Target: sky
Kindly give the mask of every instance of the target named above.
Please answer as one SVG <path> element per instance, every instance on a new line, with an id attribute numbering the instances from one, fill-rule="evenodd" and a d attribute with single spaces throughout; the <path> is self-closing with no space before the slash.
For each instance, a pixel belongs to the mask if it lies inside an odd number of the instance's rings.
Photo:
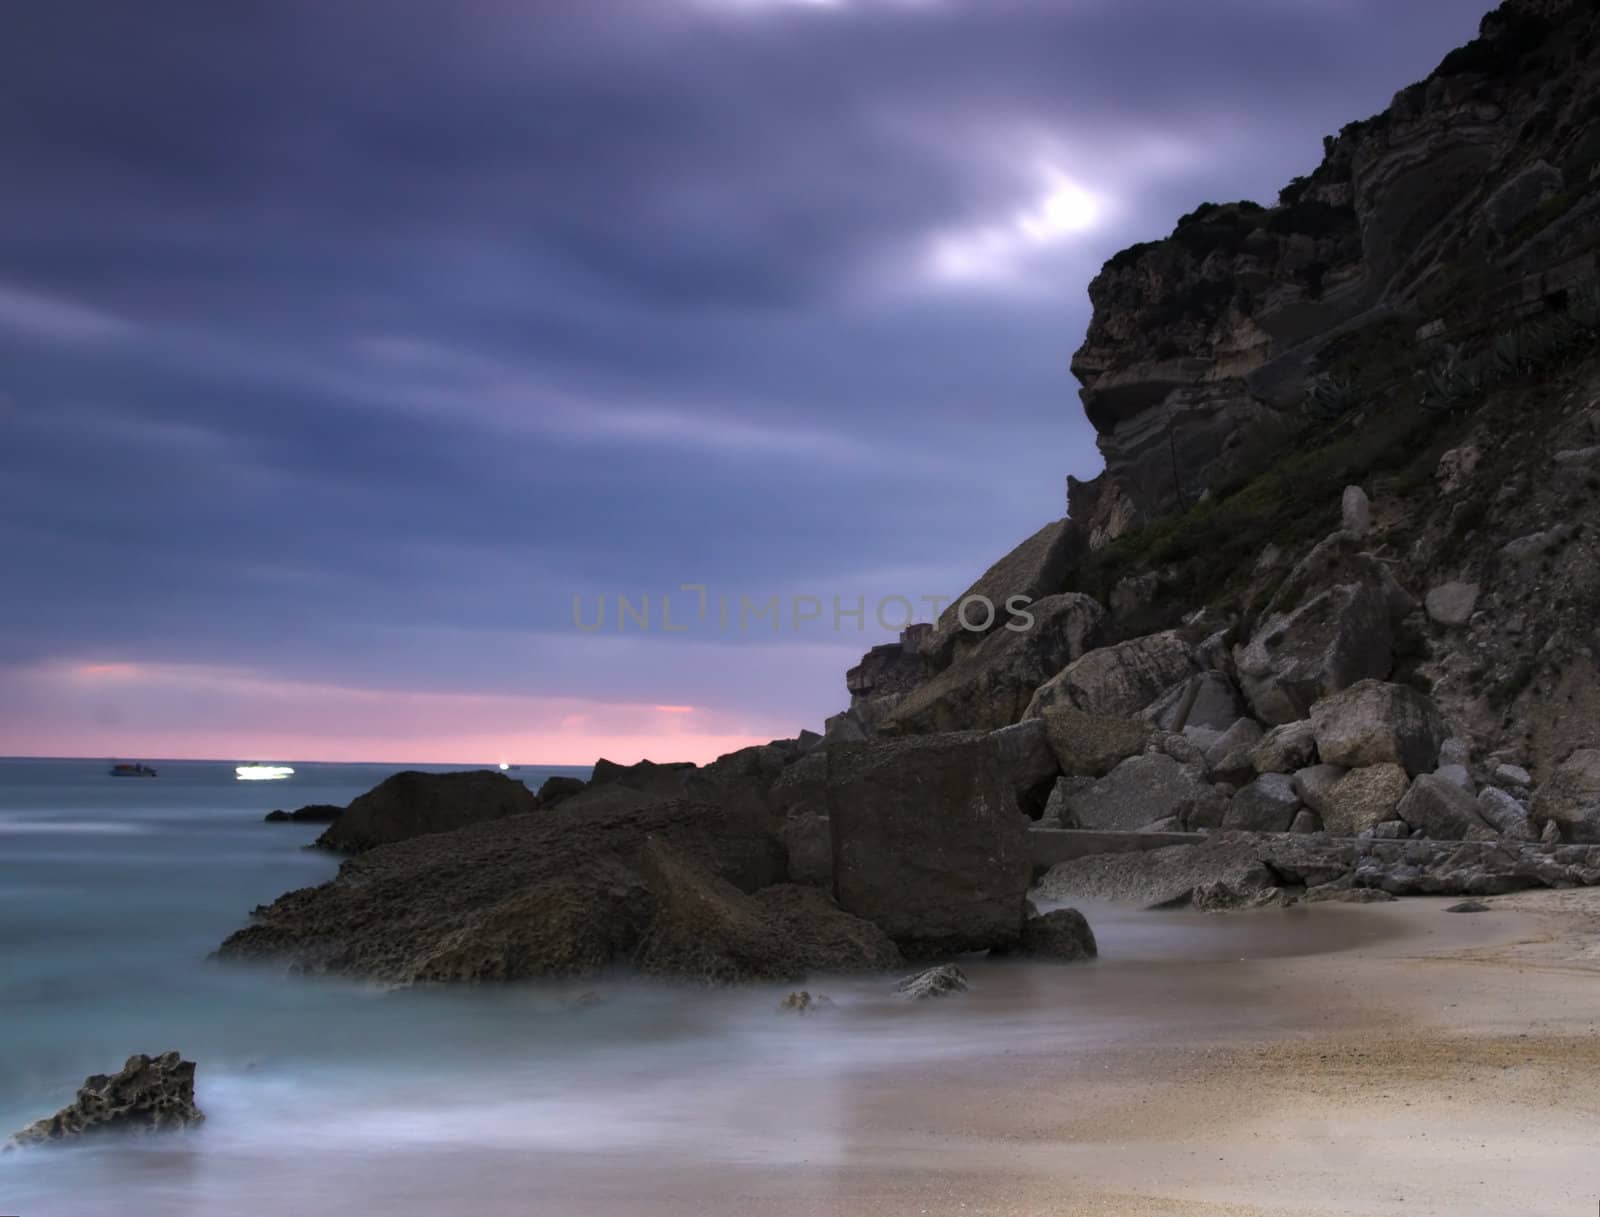
<path id="1" fill-rule="evenodd" d="M 1064 480 L 1101 467 L 1067 364 L 1088 323 L 1087 283 L 1111 252 L 1166 232 L 1201 200 L 1272 199 L 1320 158 L 1322 136 L 1375 111 L 1474 33 L 1486 0 L 476 0 L 14 0 L 0 65 L 0 754 L 554 764 L 711 757 L 810 727 L 847 705 L 843 674 L 859 657 L 1065 509 Z"/>

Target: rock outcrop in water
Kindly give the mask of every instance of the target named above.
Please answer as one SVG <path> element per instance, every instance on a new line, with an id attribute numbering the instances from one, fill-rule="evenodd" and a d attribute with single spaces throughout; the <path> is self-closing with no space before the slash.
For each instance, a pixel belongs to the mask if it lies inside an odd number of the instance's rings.
<path id="1" fill-rule="evenodd" d="M 76 1138 L 86 1134 L 109 1132 L 149 1133 L 171 1131 L 197 1126 L 205 1119 L 194 1098 L 195 1062 L 183 1060 L 176 1051 L 154 1056 L 136 1055 L 129 1058 L 120 1072 L 110 1075 L 94 1075 L 85 1080 L 72 1104 L 13 1135 L 6 1148 L 33 1146 Z"/>
<path id="2" fill-rule="evenodd" d="M 522 783 L 491 770 L 436 774 L 412 771 L 398 773 L 352 802 L 315 843 L 322 847 L 336 851 L 356 852 L 426 834 L 452 831 L 478 822 L 534 812 L 539 804 Z"/>

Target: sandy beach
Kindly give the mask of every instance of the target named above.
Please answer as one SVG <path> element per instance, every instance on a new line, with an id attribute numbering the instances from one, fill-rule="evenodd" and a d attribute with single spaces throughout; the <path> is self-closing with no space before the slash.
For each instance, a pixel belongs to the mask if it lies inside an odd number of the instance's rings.
<path id="1" fill-rule="evenodd" d="M 1600 1191 L 1593 1132 L 1600 1113 L 1600 891 L 1527 894 L 1494 900 L 1487 914 L 1446 915 L 1449 900 L 1415 900 L 1363 909 L 1313 910 L 1380 923 L 1387 936 L 1350 950 L 1229 965 L 1228 1006 L 1256 1011 L 1256 1020 L 1219 1028 L 1199 1009 L 1191 1041 L 1129 1045 L 1069 1055 L 1052 1051 L 1047 1036 L 1029 1042 L 974 1044 L 971 1057 L 908 1075 L 888 1070 L 854 1087 L 846 1136 L 852 1149 L 822 1177 L 802 1164 L 719 1172 L 713 1186 L 703 1171 L 665 1172 L 650 1197 L 614 1193 L 608 1212 L 734 1214 L 1044 1215 L 1569 1214 L 1590 1212 Z M 590 1206 L 601 1183 L 596 1176 L 581 1185 Z M 1235 914 L 1244 917 L 1296 916 L 1291 912 Z M 524 1211 L 509 1202 L 495 1213 Z"/>

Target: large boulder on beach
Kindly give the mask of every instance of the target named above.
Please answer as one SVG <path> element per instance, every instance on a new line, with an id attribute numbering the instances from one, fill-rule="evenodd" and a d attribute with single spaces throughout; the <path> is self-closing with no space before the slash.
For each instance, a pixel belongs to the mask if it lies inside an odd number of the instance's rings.
<path id="1" fill-rule="evenodd" d="M 522 783 L 490 770 L 437 774 L 412 771 L 398 773 L 354 800 L 317 840 L 319 846 L 337 851 L 357 852 L 427 834 L 448 832 L 473 824 L 537 811 L 537 799 Z"/>
<path id="2" fill-rule="evenodd" d="M 1155 734 L 1150 724 L 1127 718 L 1115 718 L 1087 713 L 1069 705 L 1058 705 L 1044 709 L 1042 719 L 1024 720 L 1030 722 L 1041 722 L 1046 732 L 1048 744 L 1061 771 L 1072 776 L 1102 777 L 1126 759 L 1142 754 Z"/>
<path id="3" fill-rule="evenodd" d="M 1393 762 L 1349 770 L 1337 779 L 1318 808 L 1325 829 L 1330 835 L 1352 837 L 1396 818 L 1396 809 L 1409 790 L 1409 781 L 1405 769 Z"/>
<path id="4" fill-rule="evenodd" d="M 983 636 L 972 634 L 973 644 L 960 647 L 952 664 L 908 692 L 887 717 L 885 727 L 899 732 L 916 734 L 967 729 L 992 730 L 1019 721 L 1038 687 L 1095 645 L 1105 611 L 1092 597 L 1074 592 L 1042 598 L 1026 606 L 1031 622 L 1016 618 Z M 1000 621 L 1008 620 L 1003 601 L 996 604 Z"/>
<path id="5" fill-rule="evenodd" d="M 814 971 L 851 972 L 891 969 L 902 962 L 899 952 L 878 927 L 841 911 L 826 894 L 814 888 L 781 885 L 748 895 L 688 855 L 661 842 L 651 841 L 642 850 L 641 871 L 655 898 L 655 913 L 634 955 L 634 964 L 642 973 L 707 984 L 727 984 L 798 979 Z"/>
<path id="6" fill-rule="evenodd" d="M 1493 839 L 1499 835 L 1481 818 L 1475 797 L 1447 778 L 1427 773 L 1416 778 L 1394 813 L 1414 830 L 1423 832 L 1427 837 L 1440 840 L 1470 840 Z"/>
<path id="7" fill-rule="evenodd" d="M 828 794 L 835 895 L 842 909 L 880 925 L 908 956 L 1007 947 L 1019 938 L 1031 865 L 1023 819 L 1008 783 L 1003 779 L 991 741 L 981 732 L 892 738 L 828 748 Z"/>
<path id="8" fill-rule="evenodd" d="M 1204 804 L 1214 791 L 1196 772 L 1163 753 L 1146 753 L 1123 760 L 1104 778 L 1065 794 L 1062 818 L 1063 827 L 1116 831 L 1136 831 L 1170 818 L 1186 819 L 1196 806 Z"/>
<path id="9" fill-rule="evenodd" d="M 251 923 L 225 940 L 217 954 L 226 959 L 276 963 L 300 972 L 354 975 L 389 983 L 508 980 L 584 975 L 633 960 L 658 916 L 682 899 L 661 867 L 646 866 L 645 845 L 660 844 L 747 895 L 785 879 L 785 852 L 771 819 L 742 807 L 675 799 L 640 808 L 569 810 L 565 807 L 475 824 L 451 833 L 426 834 L 358 854 L 345 863 L 334 878 L 319 886 L 290 892 L 254 912 Z"/>
<path id="10" fill-rule="evenodd" d="M 1088 921 L 1076 908 L 1062 908 L 1028 917 L 1024 924 L 1019 950 L 1020 954 L 1034 958 L 1071 962 L 1093 958 L 1098 955 L 1097 943 Z"/>
<path id="11" fill-rule="evenodd" d="M 110 1131 L 142 1133 L 172 1131 L 199 1125 L 205 1119 L 194 1099 L 195 1062 L 183 1059 L 174 1051 L 154 1056 L 140 1054 L 129 1057 L 121 1071 L 110 1075 L 93 1075 L 85 1080 L 72 1104 L 14 1134 L 6 1148 L 29 1146 L 74 1138 L 84 1134 Z"/>
<path id="12" fill-rule="evenodd" d="M 1431 772 L 1437 763 L 1441 746 L 1450 733 L 1432 698 L 1408 686 L 1367 679 L 1321 700 L 1311 707 L 1310 716 L 1321 761 L 1356 768 L 1394 762 L 1402 766 L 1410 776 Z"/>
<path id="13" fill-rule="evenodd" d="M 1067 705 L 1092 715 L 1110 718 L 1132 718 L 1169 690 L 1201 669 L 1194 649 L 1177 630 L 1129 640 L 1087 652 L 1038 688 L 1026 710 L 1026 717 L 1039 717 L 1051 706 Z"/>
<path id="14" fill-rule="evenodd" d="M 1553 824 L 1563 841 L 1578 843 L 1600 842 L 1600 749 L 1586 748 L 1574 752 L 1561 762 L 1538 788 L 1533 799 L 1531 812 L 1534 825 L 1542 830 Z"/>
<path id="15" fill-rule="evenodd" d="M 1031 894 L 1035 902 L 1103 902 L 1128 903 L 1148 907 L 1188 902 L 1196 888 L 1206 884 L 1224 883 L 1235 892 L 1254 892 L 1276 887 L 1277 877 L 1262 861 L 1253 844 L 1230 837 L 1210 840 L 1194 845 L 1178 845 L 1149 850 L 1090 855 L 1055 865 L 1041 878 Z"/>
<path id="16" fill-rule="evenodd" d="M 1222 828 L 1261 832 L 1288 832 L 1301 805 L 1300 799 L 1293 787 L 1292 778 L 1287 774 L 1270 773 L 1262 775 L 1239 790 L 1233 797 L 1222 822 Z"/>

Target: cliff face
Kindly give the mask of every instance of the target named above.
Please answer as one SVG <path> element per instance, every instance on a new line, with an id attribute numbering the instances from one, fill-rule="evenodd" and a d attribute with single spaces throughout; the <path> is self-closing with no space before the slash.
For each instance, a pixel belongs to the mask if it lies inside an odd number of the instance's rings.
<path id="1" fill-rule="evenodd" d="M 1538 309 L 1570 285 L 1593 280 L 1600 229 L 1600 7 L 1591 0 L 1524 0 L 1503 5 L 1483 19 L 1479 39 L 1449 54 L 1428 79 L 1400 91 L 1388 109 L 1325 140 L 1325 158 L 1312 174 L 1285 187 L 1276 206 L 1205 204 L 1182 219 L 1168 239 L 1128 248 L 1111 259 L 1089 287 L 1094 319 L 1071 365 L 1107 465 L 1100 479 L 1072 485 L 1072 514 L 1097 548 L 1148 519 L 1193 502 L 1260 452 L 1282 442 L 1299 421 L 1307 390 L 1331 349 L 1382 326 L 1420 333 L 1421 342 Z"/>

